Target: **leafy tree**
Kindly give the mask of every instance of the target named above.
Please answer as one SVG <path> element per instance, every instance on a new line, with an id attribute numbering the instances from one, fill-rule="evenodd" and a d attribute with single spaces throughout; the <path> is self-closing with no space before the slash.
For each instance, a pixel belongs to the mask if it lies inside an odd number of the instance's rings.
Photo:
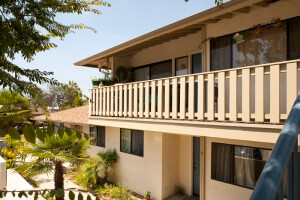
<path id="1" fill-rule="evenodd" d="M 32 156 L 33 160 L 22 165 L 16 167 L 16 170 L 26 177 L 33 177 L 38 174 L 43 173 L 49 174 L 54 172 L 55 190 L 60 193 L 56 195 L 56 200 L 63 200 L 64 198 L 63 189 L 64 191 L 64 180 L 63 165 L 65 162 L 72 163 L 80 163 L 78 162 L 83 161 L 87 158 L 85 155 L 88 151 L 90 147 L 89 143 L 89 139 L 86 135 L 84 138 L 80 132 L 72 132 L 69 128 L 65 133 L 63 129 L 58 129 L 57 133 L 53 133 L 53 129 L 49 126 L 47 129 L 41 130 L 36 128 L 36 133 L 45 141 L 40 141 L 36 144 L 32 143 L 31 146 L 26 146 L 22 148 L 22 151 Z"/>
<path id="2" fill-rule="evenodd" d="M 92 188 L 96 186 L 97 185 L 102 185 L 107 182 L 107 180 L 108 174 L 112 173 L 113 168 L 113 164 L 117 162 L 118 158 L 118 154 L 117 154 L 116 150 L 109 150 L 107 151 L 102 153 L 102 152 L 99 153 L 95 156 L 87 160 L 80 168 L 80 172 L 76 178 L 76 182 L 82 185 L 87 188 Z"/>
<path id="3" fill-rule="evenodd" d="M 7 131 L 9 127 L 16 127 L 20 128 L 27 124 L 28 124 L 32 123 L 28 120 L 32 115 L 34 108 L 33 104 L 31 104 L 28 98 L 24 97 L 23 97 L 17 92 L 11 92 L 7 90 L 1 90 L 0 93 L 0 128 Z"/>
<path id="4" fill-rule="evenodd" d="M 74 29 L 93 29 L 82 24 L 74 25 L 75 24 L 65 25 L 58 21 L 56 17 L 59 14 L 65 14 L 69 13 L 82 14 L 88 12 L 100 14 L 100 11 L 95 7 L 100 6 L 111 6 L 102 0 L 4 0 L 0 2 L 0 85 L 4 88 L 6 87 L 13 91 L 16 91 L 22 94 L 28 94 L 33 97 L 37 96 L 40 90 L 37 84 L 43 84 L 47 83 L 56 85 L 59 83 L 54 79 L 48 76 L 54 74 L 51 72 L 41 71 L 37 69 L 25 69 L 13 63 L 16 55 L 17 54 L 21 55 L 28 63 L 32 61 L 37 52 L 44 51 L 57 46 L 55 43 L 51 42 L 51 38 L 58 37 L 63 40 L 67 34 L 73 32 Z"/>
<path id="5" fill-rule="evenodd" d="M 82 91 L 75 82 L 69 80 L 68 84 L 54 85 L 49 85 L 47 90 L 43 92 L 42 97 L 43 102 L 49 107 L 54 108 L 54 107 L 58 107 L 61 109 L 66 109 L 81 106 L 87 103 L 87 98 L 83 95 Z"/>

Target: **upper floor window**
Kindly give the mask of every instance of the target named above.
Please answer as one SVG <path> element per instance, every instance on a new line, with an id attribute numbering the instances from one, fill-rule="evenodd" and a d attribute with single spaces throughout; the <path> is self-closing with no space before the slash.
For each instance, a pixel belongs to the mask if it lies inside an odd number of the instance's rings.
<path id="1" fill-rule="evenodd" d="M 90 127 L 90 136 L 93 137 L 93 138 L 91 142 L 93 145 L 105 148 L 105 127 L 97 126 L 93 126 L 95 127 Z"/>
<path id="2" fill-rule="evenodd" d="M 210 44 L 211 50 L 211 71 L 226 69 L 231 68 L 255 65 L 283 61 L 293 59 L 300 59 L 300 43 L 298 38 L 300 37 L 300 18 L 297 18 L 280 23 L 267 25 L 259 28 L 239 32 L 239 34 L 243 36 L 244 41 L 240 43 L 236 43 L 233 38 L 232 34 L 214 39 L 212 39 Z"/>
<path id="3" fill-rule="evenodd" d="M 133 130 L 125 129 L 121 129 L 120 138 L 120 151 L 123 152 L 139 156 L 143 157 L 144 153 L 144 132 L 139 130 Z"/>
<path id="4" fill-rule="evenodd" d="M 176 76 L 184 75 L 188 74 L 188 57 L 186 56 L 184 57 L 176 58 L 175 61 Z"/>

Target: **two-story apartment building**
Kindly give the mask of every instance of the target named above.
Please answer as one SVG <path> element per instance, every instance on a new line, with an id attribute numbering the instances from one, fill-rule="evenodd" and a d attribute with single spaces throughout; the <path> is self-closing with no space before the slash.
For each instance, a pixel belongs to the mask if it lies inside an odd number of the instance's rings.
<path id="1" fill-rule="evenodd" d="M 120 67 L 130 69 L 132 82 L 103 87 L 94 87 L 90 90 L 89 123 L 105 130 L 104 149 L 115 148 L 119 151 L 120 157 L 111 180 L 119 182 L 140 194 L 150 191 L 154 199 L 164 199 L 175 193 L 175 186 L 183 187 L 187 195 L 199 195 L 200 200 L 239 199 L 249 199 L 255 185 L 276 141 L 300 88 L 300 0 L 232 0 L 223 4 L 221 8 L 215 7 L 156 30 L 75 63 L 78 66 L 111 69 L 114 77 L 120 77 Z"/>

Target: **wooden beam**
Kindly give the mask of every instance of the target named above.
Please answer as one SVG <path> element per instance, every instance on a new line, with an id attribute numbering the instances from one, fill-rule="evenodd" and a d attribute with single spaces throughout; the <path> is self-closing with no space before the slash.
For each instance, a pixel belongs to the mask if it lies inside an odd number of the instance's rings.
<path id="1" fill-rule="evenodd" d="M 209 19 L 201 22 L 206 24 L 210 23 L 216 23 L 220 20 L 216 19 Z"/>
<path id="2" fill-rule="evenodd" d="M 227 19 L 232 18 L 233 14 L 231 13 L 226 13 L 221 15 L 220 15 L 216 17 L 213 18 L 215 19 Z"/>
<path id="3" fill-rule="evenodd" d="M 250 8 L 251 7 L 247 6 L 233 11 L 231 12 L 235 13 L 249 13 L 250 9 Z"/>
<path id="4" fill-rule="evenodd" d="M 252 4 L 252 6 L 259 7 L 269 7 L 267 6 L 271 3 L 267 1 L 262 1 L 260 2 L 259 2 Z"/>

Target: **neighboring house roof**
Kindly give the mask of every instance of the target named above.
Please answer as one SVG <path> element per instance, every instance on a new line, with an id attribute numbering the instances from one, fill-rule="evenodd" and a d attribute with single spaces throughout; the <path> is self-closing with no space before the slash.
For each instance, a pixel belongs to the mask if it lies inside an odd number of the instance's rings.
<path id="1" fill-rule="evenodd" d="M 58 111 L 53 113 L 50 113 L 50 120 L 53 122 L 61 123 L 80 124 L 88 124 L 88 118 L 89 114 L 88 109 L 88 105 L 84 105 L 86 106 L 82 106 L 69 109 L 65 110 Z M 40 116 L 34 117 L 33 120 L 38 121 L 45 121 L 46 119 L 46 115 L 42 115 Z"/>
<path id="2" fill-rule="evenodd" d="M 77 66 L 82 66 L 93 67 L 98 68 L 99 62 L 105 62 L 109 57 L 117 55 L 123 55 L 131 52 L 135 52 L 147 47 L 151 46 L 193 33 L 194 33 L 202 29 L 205 24 L 211 23 L 215 23 L 222 19 L 231 18 L 234 13 L 248 13 L 250 6 L 255 6 L 264 7 L 272 1 L 264 0 L 232 0 L 223 4 L 221 8 L 217 7 L 217 6 L 198 13 L 189 17 L 185 18 L 181 20 L 158 29 L 148 33 L 106 50 L 82 60 L 75 63 L 73 63 Z"/>

